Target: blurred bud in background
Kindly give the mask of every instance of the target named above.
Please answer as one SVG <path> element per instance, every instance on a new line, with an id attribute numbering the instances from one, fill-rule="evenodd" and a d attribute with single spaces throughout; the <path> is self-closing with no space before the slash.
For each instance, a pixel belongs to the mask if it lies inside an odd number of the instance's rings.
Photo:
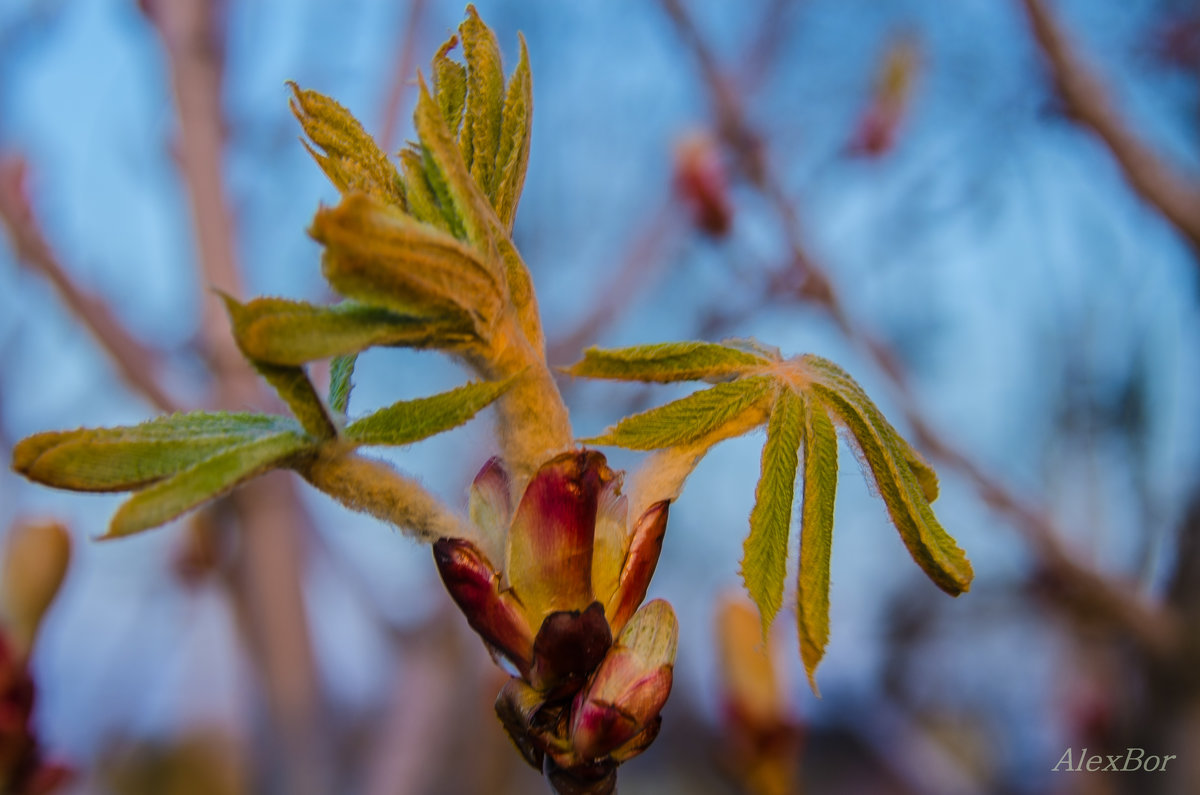
<path id="1" fill-rule="evenodd" d="M 717 650 L 727 766 L 746 792 L 752 795 L 789 795 L 800 792 L 798 777 L 802 732 L 789 704 L 789 692 L 780 659 L 773 649 L 777 644 L 763 641 L 760 617 L 755 607 L 740 593 L 730 593 L 719 599 L 715 617 Z"/>
<path id="2" fill-rule="evenodd" d="M 733 209 L 730 199 L 728 178 L 717 142 L 711 134 L 705 131 L 694 131 L 682 136 L 675 146 L 674 185 L 676 191 L 691 212 L 694 224 L 701 230 L 714 237 L 722 237 L 728 233 L 732 225 Z"/>
<path id="3" fill-rule="evenodd" d="M 19 523 L 12 528 L 3 546 L 3 556 L 0 562 L 0 793 L 7 795 L 50 795 L 71 776 L 69 770 L 62 765 L 46 761 L 31 724 L 36 698 L 36 687 L 28 666 L 28 660 L 41 622 L 63 581 L 70 560 L 70 535 L 64 526 L 52 522 Z"/>
<path id="4" fill-rule="evenodd" d="M 865 108 L 859 117 L 847 147 L 848 154 L 872 158 L 888 154 L 894 147 L 898 133 L 910 107 L 914 87 L 921 64 L 921 52 L 918 41 L 911 35 L 907 34 L 894 38 L 887 44 L 877 65 L 871 94 Z"/>
<path id="5" fill-rule="evenodd" d="M 169 744 L 140 744 L 111 751 L 102 763 L 101 777 L 104 781 L 106 791 L 128 795 L 242 795 L 249 792 L 240 751 L 234 739 L 214 731 L 197 730 Z"/>
<path id="6" fill-rule="evenodd" d="M 42 619 L 58 592 L 67 571 L 71 554 L 70 535 L 64 526 L 53 522 L 19 523 L 11 530 L 4 546 L 2 576 L 0 580 L 0 613 L 5 631 L 18 656 L 26 658 L 31 650 Z"/>

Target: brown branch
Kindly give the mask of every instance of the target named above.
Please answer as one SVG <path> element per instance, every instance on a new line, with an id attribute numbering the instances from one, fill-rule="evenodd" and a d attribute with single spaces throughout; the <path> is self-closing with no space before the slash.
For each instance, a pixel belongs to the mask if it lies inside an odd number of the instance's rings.
<path id="1" fill-rule="evenodd" d="M 899 358 L 889 346 L 858 325 L 846 311 L 826 271 L 808 251 L 798 212 L 767 161 L 767 150 L 723 78 L 720 67 L 679 0 L 660 0 L 683 40 L 692 50 L 707 84 L 722 141 L 730 149 L 746 180 L 760 191 L 779 216 L 793 257 L 789 268 L 768 278 L 764 299 L 779 300 L 782 285 L 789 285 L 790 295 L 823 308 L 846 337 L 858 347 L 883 371 L 898 397 L 907 419 L 923 448 L 967 477 L 989 507 L 1008 518 L 1037 555 L 1040 573 L 1056 583 L 1061 604 L 1075 608 L 1086 606 L 1142 643 L 1146 649 L 1158 655 L 1170 654 L 1177 644 L 1180 630 L 1174 613 L 1150 601 L 1128 584 L 1085 567 L 1061 539 L 1063 534 L 1044 511 L 1016 495 L 962 452 L 938 436 L 919 408 L 909 388 Z"/>
<path id="2" fill-rule="evenodd" d="M 9 158 L 0 163 L 0 217 L 19 261 L 48 280 L 62 301 L 76 318 L 85 326 L 113 362 L 124 382 L 158 409 L 167 412 L 178 410 L 179 405 L 158 381 L 161 361 L 160 354 L 139 342 L 116 318 L 105 301 L 79 287 L 58 260 L 36 221 L 23 186 L 27 166 L 20 158 Z"/>
<path id="3" fill-rule="evenodd" d="M 1138 136 L 1116 108 L 1104 83 L 1077 51 L 1043 0 L 1021 0 L 1029 19 L 1033 34 L 1050 69 L 1055 88 L 1065 104 L 1069 116 L 1094 132 L 1108 148 L 1134 190 L 1161 213 L 1187 240 L 1195 254 L 1200 255 L 1200 177 L 1185 178 L 1165 162 Z"/>
<path id="4" fill-rule="evenodd" d="M 391 152 L 396 145 L 400 116 L 404 101 L 414 82 L 413 67 L 417 42 L 417 34 L 425 13 L 426 0 L 409 0 L 402 42 L 398 52 L 385 100 L 383 114 L 383 123 L 378 143 L 384 152 Z"/>
<path id="5" fill-rule="evenodd" d="M 239 532 L 241 556 L 229 580 L 232 599 L 265 691 L 272 726 L 271 763 L 283 777 L 283 791 L 305 795 L 329 792 L 331 784 L 319 686 L 301 580 L 304 534 L 310 530 L 310 519 L 299 503 L 292 477 L 274 472 L 234 493 L 229 499 Z M 220 97 L 223 66 L 221 33 L 218 21 L 223 8 L 207 0 L 143 0 L 142 6 L 164 43 L 179 117 L 178 158 L 191 206 L 198 253 L 198 269 L 204 302 L 199 336 L 214 376 L 212 402 L 219 406 L 240 408 L 262 402 L 262 387 L 236 348 L 223 308 L 208 287 L 240 295 L 242 281 L 235 254 L 233 225 L 222 182 L 224 129 Z"/>

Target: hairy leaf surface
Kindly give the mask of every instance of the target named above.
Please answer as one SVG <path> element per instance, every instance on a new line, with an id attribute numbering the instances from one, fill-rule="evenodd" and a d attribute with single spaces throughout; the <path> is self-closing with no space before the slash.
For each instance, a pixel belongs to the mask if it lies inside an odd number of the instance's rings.
<path id="1" fill-rule="evenodd" d="M 345 431 L 346 438 L 356 443 L 366 445 L 402 445 L 412 443 L 463 424 L 505 392 L 512 383 L 512 378 L 504 381 L 471 383 L 439 395 L 396 403 L 350 424 Z"/>
<path id="2" fill-rule="evenodd" d="M 335 411 L 343 415 L 347 413 L 350 395 L 353 387 L 352 378 L 356 363 L 357 355 L 342 355 L 334 358 L 330 365 L 329 405 Z"/>
<path id="3" fill-rule="evenodd" d="M 358 121 L 339 103 L 315 91 L 301 89 L 294 83 L 289 83 L 294 95 L 291 104 L 292 110 L 318 151 L 306 141 L 302 142 L 333 184 L 343 193 L 364 192 L 386 203 L 404 209 L 406 204 L 404 187 L 396 168 Z"/>
<path id="4" fill-rule="evenodd" d="M 335 289 L 354 300 L 403 314 L 429 314 L 449 318 L 470 318 L 477 333 L 486 334 L 501 309 L 501 283 L 473 249 L 452 237 L 361 195 L 347 197 L 337 207 L 319 210 L 314 220 L 311 234 L 327 248 L 322 262 L 325 275 Z"/>
<path id="5" fill-rule="evenodd" d="M 715 431 L 761 401 L 767 399 L 774 382 L 771 377 L 755 376 L 728 383 L 722 383 L 654 409 L 624 419 L 602 436 L 584 441 L 592 444 L 617 446 L 641 450 L 659 449 L 688 443 Z"/>
<path id="6" fill-rule="evenodd" d="M 255 414 L 192 412 L 164 416 L 135 426 L 40 433 L 19 442 L 13 451 L 13 468 L 30 479 L 50 486 L 80 491 L 124 491 L 136 489 L 180 471 L 222 450 L 273 433 L 300 430 L 295 422 L 286 418 Z"/>
<path id="7" fill-rule="evenodd" d="M 830 586 L 830 573 L 834 510 L 838 472 L 837 435 L 825 408 L 811 395 L 803 403 L 804 447 L 804 469 L 801 520 L 800 560 L 797 584 L 797 620 L 801 656 L 810 685 L 816 694 L 815 670 L 823 657 L 829 636 Z"/>
<path id="8" fill-rule="evenodd" d="M 570 376 L 655 382 L 661 383 L 692 380 L 728 380 L 771 364 L 770 360 L 755 354 L 723 344 L 703 342 L 682 342 L 657 344 L 614 349 L 589 348 L 585 353 L 583 360 L 565 370 Z"/>
<path id="9" fill-rule="evenodd" d="M 237 329 L 239 346 L 248 356 L 259 361 L 282 365 L 298 365 L 315 360 L 356 353 L 373 346 L 388 346 L 455 349 L 475 339 L 472 329 L 460 313 L 439 317 L 400 314 L 384 308 L 349 301 L 329 307 L 276 298 L 259 298 L 243 306 L 244 318 Z"/>
<path id="10" fill-rule="evenodd" d="M 741 570 L 747 590 L 759 609 L 764 638 L 782 603 L 795 481 L 798 467 L 798 453 L 804 428 L 803 401 L 795 391 L 787 387 L 780 389 L 768 421 L 767 438 L 762 455 L 762 468 L 755 495 L 755 503 L 750 516 L 750 532 L 744 543 L 744 555 Z"/>
<path id="11" fill-rule="evenodd" d="M 494 178 L 497 152 L 499 147 L 503 105 L 505 93 L 500 51 L 495 35 L 482 21 L 473 5 L 467 5 L 467 17 L 459 26 L 466 61 L 468 88 L 465 119 L 460 136 L 463 159 L 474 181 L 487 196 L 493 196 Z"/>
<path id="12" fill-rule="evenodd" d="M 968 591 L 973 575 L 972 568 L 964 553 L 940 525 L 929 504 L 925 490 L 909 463 L 910 454 L 906 454 L 907 445 L 856 383 L 841 368 L 819 357 L 806 356 L 803 361 L 818 377 L 812 381 L 811 390 L 849 430 L 853 441 L 861 450 L 893 522 L 912 556 L 934 583 L 952 596 Z"/>
<path id="13" fill-rule="evenodd" d="M 161 525 L 229 491 L 239 484 L 280 464 L 311 446 L 312 442 L 302 434 L 287 432 L 270 435 L 228 448 L 140 491 L 119 507 L 104 538 L 125 536 Z"/>
<path id="14" fill-rule="evenodd" d="M 507 233 L 511 234 L 517 207 L 523 187 L 527 167 L 531 141 L 533 98 L 531 73 L 525 39 L 520 35 L 520 55 L 518 63 L 510 79 L 504 103 L 499 145 L 496 162 L 495 186 L 492 192 L 492 202 L 497 214 Z"/>
<path id="15" fill-rule="evenodd" d="M 337 435 L 337 429 L 303 368 L 298 366 L 278 365 L 256 359 L 241 346 L 241 340 L 246 334 L 247 327 L 254 319 L 256 313 L 230 296 L 221 294 L 231 319 L 234 337 L 243 353 L 262 377 L 267 381 L 287 405 L 306 432 L 320 439 L 329 439 Z M 266 299 L 266 304 L 259 304 L 261 309 L 283 301 L 283 299 Z"/>

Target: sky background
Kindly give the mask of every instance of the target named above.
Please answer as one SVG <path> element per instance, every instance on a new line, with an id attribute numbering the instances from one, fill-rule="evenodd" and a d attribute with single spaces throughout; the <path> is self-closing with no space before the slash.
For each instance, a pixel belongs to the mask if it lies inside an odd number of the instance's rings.
<path id="1" fill-rule="evenodd" d="M 1061 115 L 1017 2 L 813 1 L 784 5 L 775 60 L 741 90 L 748 113 L 767 139 L 769 161 L 796 204 L 811 252 L 828 269 L 854 321 L 898 350 L 926 417 L 974 461 L 1060 522 L 1079 556 L 1156 594 L 1172 561 L 1172 535 L 1197 476 L 1200 407 L 1196 263 L 1181 236 L 1132 192 L 1104 147 Z M 161 42 L 133 3 L 9 1 L 0 6 L 0 153 L 26 157 L 36 218 L 75 281 L 106 299 L 140 340 L 175 353 L 167 367 L 177 396 L 203 387 L 191 339 L 207 291 L 197 282 L 187 197 L 172 155 L 175 111 Z M 906 677 L 917 702 L 972 718 L 1008 791 L 1040 792 L 1068 737 L 1062 695 L 1071 660 L 1060 630 L 1015 593 L 1029 573 L 1028 552 L 1008 522 L 989 511 L 967 481 L 944 465 L 937 515 L 969 554 L 978 576 L 969 596 L 944 599 L 912 563 L 849 451 L 843 446 L 833 555 L 832 634 L 816 700 L 803 684 L 788 614 L 782 615 L 797 713 L 816 726 L 845 724 L 886 748 L 891 735 L 883 704 L 886 631 L 897 610 L 929 611 L 933 628 Z M 710 125 L 711 110 L 694 62 L 658 4 L 630 2 L 482 2 L 511 69 L 519 30 L 529 42 L 535 97 L 533 149 L 514 237 L 533 273 L 551 341 L 570 332 L 665 205 L 680 210 L 671 192 L 674 147 L 684 134 Z M 168 567 L 181 533 L 176 525 L 115 543 L 95 544 L 121 497 L 69 495 L 33 485 L 0 471 L 0 527 L 20 515 L 64 518 L 78 541 L 72 572 L 34 661 L 43 689 L 38 719 L 48 745 L 70 759 L 92 760 L 114 734 L 161 737 L 201 721 L 238 731 L 247 674 L 222 595 L 214 588 L 180 589 Z M 248 294 L 326 301 L 317 246 L 304 232 L 314 210 L 337 195 L 299 143 L 285 80 L 335 96 L 377 134 L 407 14 L 407 3 L 258 0 L 228 6 L 224 103 L 229 135 L 223 168 Z M 813 352 L 843 364 L 899 425 L 895 397 L 882 374 L 812 305 L 754 306 L 755 285 L 788 257 L 778 222 L 750 187 L 733 182 L 734 228 L 721 241 L 695 233 L 672 234 L 644 278 L 626 288 L 619 317 L 593 341 L 608 346 L 697 338 L 715 307 L 740 313 L 722 336 L 754 337 L 791 354 Z M 322 552 L 311 557 L 306 590 L 324 686 L 348 713 L 372 708 L 397 665 L 375 622 L 416 627 L 437 606 L 439 586 L 427 550 L 307 489 Z M 0 246 L 0 429 L 4 446 L 40 430 L 132 423 L 152 416 L 43 281 Z M 705 720 L 717 721 L 711 623 L 715 595 L 735 587 L 763 435 L 722 444 L 699 468 L 675 507 L 652 595 L 668 598 L 680 614 L 683 635 L 676 685 Z M 1139 133 L 1180 172 L 1200 173 L 1198 78 L 1161 57 L 1156 37 L 1185 3 L 1066 0 L 1052 4 Z M 920 51 L 914 88 L 893 149 L 874 159 L 847 153 L 885 47 L 905 35 Z M 459 385 L 464 371 L 434 353 L 371 351 L 358 364 L 353 413 Z M 452 505 L 463 506 L 469 480 L 493 450 L 486 419 L 388 456 Z M 577 435 L 592 436 L 624 414 L 685 394 L 686 388 L 563 382 Z M 766 1 L 688 4 L 717 55 L 736 68 L 754 47 Z M 462 17 L 459 2 L 428 2 L 413 64 L 423 66 Z M 401 134 L 411 136 L 412 89 L 405 98 Z M 630 467 L 638 457 L 614 451 L 612 461 Z"/>

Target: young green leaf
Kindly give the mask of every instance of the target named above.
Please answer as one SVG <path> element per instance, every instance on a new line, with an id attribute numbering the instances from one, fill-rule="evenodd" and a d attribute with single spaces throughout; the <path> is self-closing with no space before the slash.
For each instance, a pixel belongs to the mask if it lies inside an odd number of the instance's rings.
<path id="1" fill-rule="evenodd" d="M 193 412 L 166 416 L 134 426 L 41 433 L 19 442 L 13 451 L 13 468 L 31 480 L 56 487 L 80 491 L 123 491 L 136 489 L 173 474 L 221 450 L 268 434 L 300 429 L 289 419 L 264 415 Z"/>
<path id="2" fill-rule="evenodd" d="M 465 67 L 447 57 L 449 52 L 456 46 L 458 40 L 456 36 L 451 36 L 437 51 L 433 60 L 433 73 L 434 95 L 446 121 L 447 128 L 456 135 L 462 124 L 467 92 L 467 71 Z"/>
<path id="3" fill-rule="evenodd" d="M 505 88 L 499 47 L 494 34 L 482 21 L 473 5 L 467 5 L 467 16 L 459 28 L 466 60 L 468 88 L 465 119 L 461 135 L 461 150 L 472 177 L 485 195 L 492 196 L 497 152 L 499 147 Z"/>
<path id="4" fill-rule="evenodd" d="M 940 525 L 930 506 L 921 483 L 911 467 L 906 451 L 907 445 L 856 383 L 840 368 L 824 359 L 809 355 L 802 360 L 814 376 L 809 389 L 847 428 L 866 461 L 891 518 L 911 555 L 935 584 L 954 597 L 968 590 L 973 576 L 972 568 L 964 553 Z"/>
<path id="5" fill-rule="evenodd" d="M 346 438 L 359 445 L 402 445 L 421 440 L 463 424 L 505 392 L 511 386 L 513 378 L 502 381 L 470 383 L 445 393 L 425 398 L 398 402 L 352 423 L 345 430 Z"/>
<path id="6" fill-rule="evenodd" d="M 866 394 L 862 388 L 846 371 L 834 362 L 810 354 L 802 357 L 804 366 L 817 373 L 828 382 L 835 384 L 862 405 L 871 417 L 873 422 L 881 423 L 889 432 L 891 440 L 915 476 L 927 501 L 931 503 L 937 499 L 939 491 L 938 477 L 932 468 L 921 454 L 910 445 L 890 424 Z"/>
<path id="7" fill-rule="evenodd" d="M 425 161 L 420 149 L 406 148 L 399 153 L 404 179 L 409 213 L 417 220 L 431 225 L 444 232 L 453 236 L 451 226 L 439 204 L 425 171 Z"/>
<path id="8" fill-rule="evenodd" d="M 520 36 L 520 55 L 518 63 L 509 81 L 504 103 L 499 148 L 496 161 L 495 188 L 492 194 L 494 208 L 507 233 L 511 233 L 527 167 L 531 140 L 533 99 L 531 70 L 529 66 L 527 49 L 524 37 Z"/>
<path id="9" fill-rule="evenodd" d="M 485 262 L 490 262 L 500 223 L 482 186 L 476 182 L 464 161 L 464 153 L 446 125 L 445 118 L 425 84 L 421 81 L 414 118 L 414 125 L 421 141 L 425 172 L 439 199 L 445 203 L 442 207 L 443 213 L 460 221 L 467 240 L 483 253 Z M 467 117 L 463 129 L 464 135 L 471 123 L 472 103 L 471 94 L 468 94 Z"/>
<path id="10" fill-rule="evenodd" d="M 331 362 L 330 369 L 329 404 L 332 409 L 340 414 L 345 415 L 348 410 L 349 397 L 353 387 L 352 378 L 356 363 L 357 354 L 336 356 Z"/>
<path id="11" fill-rule="evenodd" d="M 311 440 L 301 434 L 286 432 L 266 436 L 223 450 L 139 492 L 120 506 L 112 520 L 104 539 L 125 536 L 161 525 L 227 492 L 246 480 L 282 464 L 312 445 Z"/>
<path id="12" fill-rule="evenodd" d="M 317 211 L 310 234 L 326 247 L 322 270 L 332 286 L 348 298 L 403 314 L 428 314 L 449 319 L 469 318 L 476 333 L 486 337 L 502 309 L 500 281 L 472 249 L 448 235 L 362 195 L 348 196 L 338 206 Z"/>
<path id="13" fill-rule="evenodd" d="M 404 209 L 406 205 L 404 187 L 395 167 L 353 116 L 339 103 L 315 91 L 301 89 L 294 83 L 288 82 L 294 94 L 290 107 L 308 136 L 321 152 L 316 151 L 306 140 L 302 142 L 327 176 L 342 193 L 364 192 L 386 203 Z"/>
<path id="14" fill-rule="evenodd" d="M 725 344 L 702 342 L 681 342 L 638 346 L 616 349 L 591 348 L 586 351 L 582 360 L 564 371 L 569 375 L 597 378 L 654 382 L 661 383 L 694 380 L 727 381 L 772 364 L 769 359 Z"/>
<path id="15" fill-rule="evenodd" d="M 247 336 L 247 330 L 260 312 L 287 302 L 282 299 L 267 299 L 254 310 L 242 304 L 232 297 L 222 292 L 221 296 L 230 316 L 234 337 L 243 353 L 262 377 L 267 381 L 287 405 L 306 432 L 320 439 L 328 439 L 337 436 L 337 430 L 303 368 L 298 366 L 278 365 L 256 359 L 241 346 L 241 340 Z"/>
<path id="16" fill-rule="evenodd" d="M 299 365 L 310 361 L 359 352 L 373 346 L 457 349 L 475 340 L 472 330 L 460 314 L 438 317 L 399 314 L 386 309 L 350 302 L 328 307 L 277 298 L 258 298 L 244 305 L 244 318 L 237 328 L 238 344 L 247 356 L 259 361 L 282 365 Z"/>
<path id="17" fill-rule="evenodd" d="M 650 450 L 686 444 L 717 430 L 760 402 L 766 400 L 774 382 L 772 378 L 765 376 L 755 376 L 728 383 L 721 383 L 660 407 L 624 419 L 602 436 L 583 441 L 598 445 L 611 445 L 640 450 Z"/>
<path id="18" fill-rule="evenodd" d="M 303 368 L 296 366 L 281 366 L 251 360 L 252 364 L 256 370 L 272 387 L 284 402 L 306 432 L 319 439 L 331 439 L 337 435 L 337 429 Z"/>
<path id="19" fill-rule="evenodd" d="M 750 516 L 750 532 L 744 543 L 744 556 L 741 569 L 746 588 L 759 609 L 764 637 L 782 604 L 794 490 L 798 464 L 798 454 L 804 426 L 803 401 L 793 389 L 785 386 L 779 392 L 768 420 L 767 438 L 762 455 L 762 468 L 755 495 L 755 503 Z"/>
<path id="20" fill-rule="evenodd" d="M 837 436 L 830 418 L 818 401 L 811 396 L 803 401 L 804 449 L 804 470 L 801 521 L 800 560 L 797 583 L 797 621 L 801 656 L 810 685 L 814 693 L 818 692 L 815 680 L 815 671 L 824 654 L 829 635 L 829 610 L 830 570 L 834 511 L 838 470 Z"/>

